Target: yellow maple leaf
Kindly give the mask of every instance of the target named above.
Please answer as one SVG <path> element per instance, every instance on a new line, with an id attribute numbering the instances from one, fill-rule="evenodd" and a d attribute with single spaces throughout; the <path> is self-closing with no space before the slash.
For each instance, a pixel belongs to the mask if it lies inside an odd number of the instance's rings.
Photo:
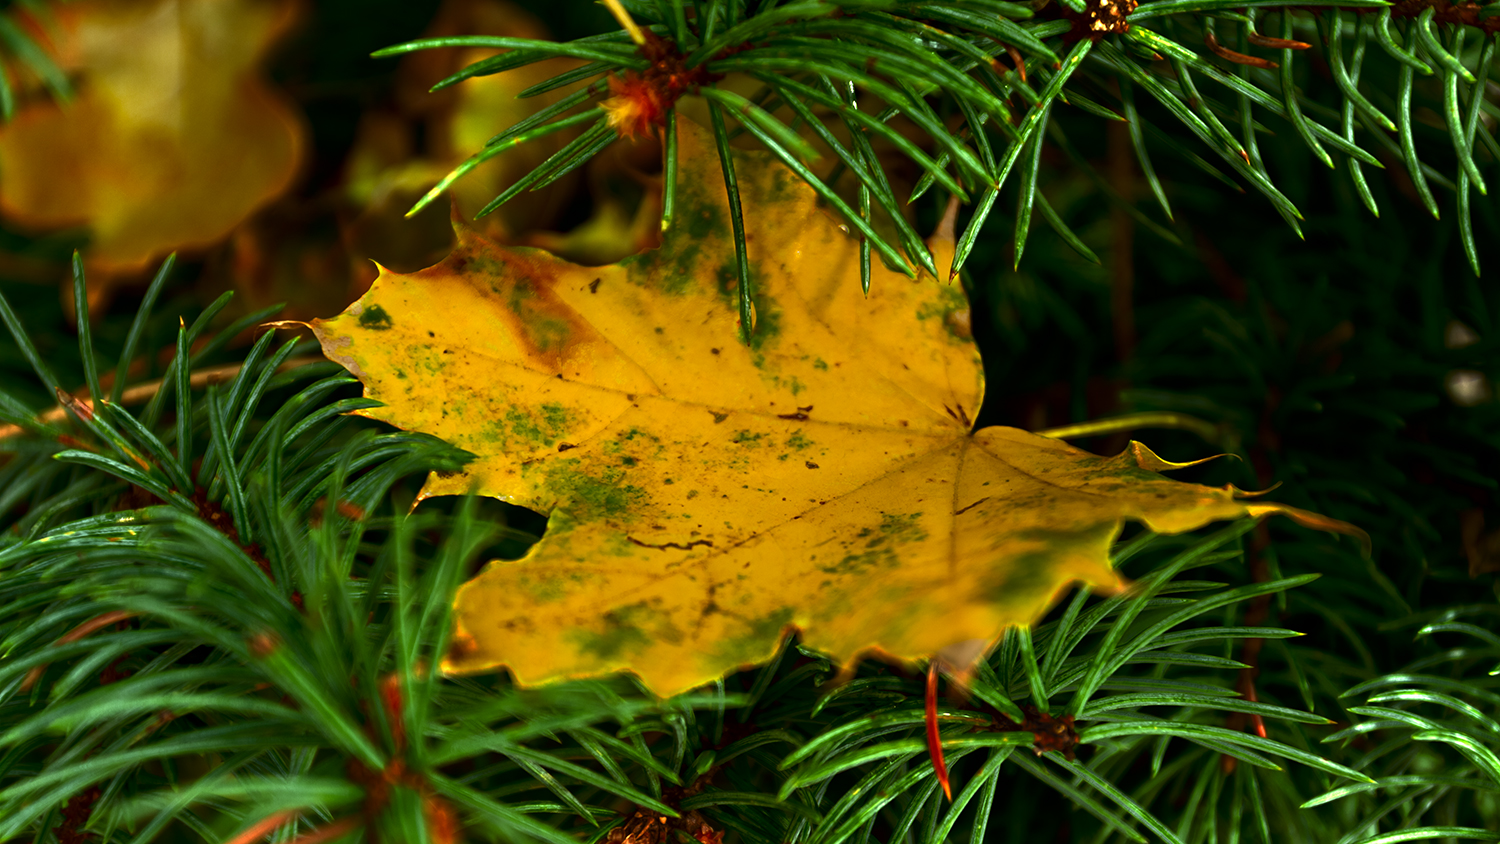
<path id="1" fill-rule="evenodd" d="M 66 106 L 43 100 L 28 105 L 0 133 L 0 210 L 16 223 L 39 228 L 88 225 L 93 236 L 86 257 L 100 274 L 137 272 L 172 249 L 207 246 L 225 236 L 256 207 L 288 188 L 297 170 L 306 143 L 299 115 L 259 76 L 260 59 L 289 24 L 297 4 L 289 0 L 82 0 L 55 4 L 57 61 L 76 78 L 77 98 Z"/>
<path id="2" fill-rule="evenodd" d="M 764 154 L 737 153 L 758 316 L 751 345 L 736 342 L 734 257 L 725 196 L 711 137 L 684 120 L 680 124 L 679 223 L 658 248 L 608 267 L 583 268 L 534 249 L 502 248 L 470 232 L 440 265 L 407 275 L 384 272 L 366 296 L 337 318 L 312 324 L 327 354 L 361 377 L 368 396 L 387 403 L 366 415 L 445 438 L 479 456 L 462 475 L 430 477 L 423 496 L 479 491 L 549 515 L 548 532 L 521 561 L 494 561 L 458 593 L 456 645 L 444 667 L 458 673 L 507 666 L 524 685 L 631 669 L 657 694 L 671 695 L 771 656 L 788 629 L 800 629 L 805 644 L 848 662 L 873 651 L 905 659 L 941 655 L 962 670 L 1009 626 L 1033 623 L 1071 582 L 1111 591 L 1121 586 L 1107 555 L 1126 518 L 1172 534 L 1214 521 L 1280 511 L 1314 523 L 1322 518 L 1272 504 L 1245 504 L 1233 491 L 1173 482 L 1155 471 L 1173 467 L 1138 444 L 1109 459 L 1013 428 L 970 429 L 983 392 L 980 361 L 966 330 L 967 304 L 958 287 L 876 269 L 868 299 L 860 293 L 856 242 L 821 209 L 809 188 Z M 952 255 L 951 235 L 932 244 L 942 268 Z"/>

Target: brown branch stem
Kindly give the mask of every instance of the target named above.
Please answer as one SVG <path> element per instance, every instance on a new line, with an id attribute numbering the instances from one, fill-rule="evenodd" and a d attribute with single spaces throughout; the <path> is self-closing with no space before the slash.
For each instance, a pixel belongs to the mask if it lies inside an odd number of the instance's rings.
<path id="1" fill-rule="evenodd" d="M 225 842 L 225 844 L 249 844 L 267 835 L 292 821 L 298 816 L 298 812 L 294 810 L 281 810 L 270 815 L 249 827 L 237 835 Z"/>
<path id="2" fill-rule="evenodd" d="M 360 827 L 364 821 L 359 816 L 349 816 L 332 822 L 302 835 L 293 840 L 290 844 L 319 844 L 326 841 L 331 841 L 351 833 Z"/>
<path id="3" fill-rule="evenodd" d="M 71 643 L 82 639 L 103 628 L 135 617 L 138 613 L 132 611 L 116 610 L 101 614 L 81 623 L 52 643 L 53 647 Z M 41 678 L 50 663 L 43 663 L 32 668 L 23 680 L 21 687 L 22 692 L 30 691 Z"/>
<path id="4" fill-rule="evenodd" d="M 198 370 L 190 374 L 190 384 L 193 389 L 203 389 L 210 385 L 228 382 L 237 376 L 243 368 L 241 364 L 227 364 Z M 162 389 L 164 379 L 158 379 L 130 387 L 123 392 L 119 404 L 126 406 L 146 403 Z M 61 404 L 36 416 L 36 421 L 43 424 L 54 424 L 64 421 L 70 412 Z M 289 371 L 326 360 L 322 356 L 314 357 L 291 358 L 278 367 L 277 372 Z M 20 436 L 25 432 L 19 425 L 0 425 L 0 441 Z M 91 411 L 94 403 L 91 398 L 79 396 L 75 399 L 79 406 Z"/>
<path id="5" fill-rule="evenodd" d="M 1127 123 L 1111 122 L 1106 126 L 1106 140 L 1109 182 L 1123 202 L 1112 206 L 1110 215 L 1111 248 L 1108 264 L 1111 286 L 1111 302 L 1116 358 L 1122 364 L 1128 362 L 1133 355 L 1136 339 L 1136 330 L 1133 306 L 1134 266 L 1133 258 L 1134 222 L 1127 207 L 1133 202 L 1135 172 L 1133 150 L 1129 137 Z"/>

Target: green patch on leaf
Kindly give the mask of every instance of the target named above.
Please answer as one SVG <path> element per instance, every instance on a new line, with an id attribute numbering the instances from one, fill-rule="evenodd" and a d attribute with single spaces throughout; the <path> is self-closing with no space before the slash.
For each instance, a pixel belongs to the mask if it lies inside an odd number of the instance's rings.
<path id="1" fill-rule="evenodd" d="M 701 249 L 697 242 L 688 242 L 669 257 L 670 267 L 665 276 L 662 291 L 670 296 L 681 296 L 695 288 L 697 281 L 697 267 Z"/>
<path id="2" fill-rule="evenodd" d="M 694 203 L 695 207 L 694 212 L 688 215 L 686 219 L 687 234 L 694 240 L 700 240 L 717 235 L 721 237 L 725 235 L 721 212 L 713 205 L 701 202 L 701 198 L 694 197 L 700 201 Z"/>
<path id="3" fill-rule="evenodd" d="M 555 403 L 548 403 L 539 407 L 536 413 L 531 413 L 519 407 L 512 406 L 505 416 L 511 434 L 534 445 L 553 446 L 568 430 L 572 416 L 566 407 Z"/>
<path id="4" fill-rule="evenodd" d="M 777 642 L 783 631 L 794 621 L 796 611 L 791 607 L 781 607 L 771 612 L 749 621 L 749 630 L 743 635 L 730 637 L 719 644 L 717 650 L 720 657 L 746 662 L 761 658 L 768 643 Z"/>
<path id="5" fill-rule="evenodd" d="M 562 576 L 554 572 L 539 570 L 537 571 L 526 571 L 519 579 L 519 585 L 531 599 L 543 604 L 561 600 L 567 596 L 567 580 Z"/>
<path id="6" fill-rule="evenodd" d="M 614 660 L 626 652 L 633 651 L 651 643 L 651 639 L 640 625 L 640 620 L 650 614 L 650 609 L 644 603 L 618 608 L 606 613 L 603 619 L 606 628 L 600 632 L 581 630 L 572 634 L 581 650 L 601 660 Z"/>
<path id="7" fill-rule="evenodd" d="M 579 459 L 572 458 L 548 463 L 545 486 L 556 498 L 558 507 L 569 511 L 579 522 L 605 518 L 618 518 L 629 519 L 648 499 L 647 493 L 639 487 L 624 483 L 625 473 L 622 469 L 611 467 L 605 468 L 596 476 L 585 472 Z"/>
<path id="8" fill-rule="evenodd" d="M 941 320 L 948 339 L 953 342 L 967 344 L 972 342 L 972 337 L 967 326 L 968 320 L 959 318 L 961 311 L 966 311 L 969 305 L 961 289 L 955 285 L 937 287 L 938 299 L 925 302 L 918 308 L 916 316 L 919 321 L 925 321 L 936 318 Z"/>
<path id="9" fill-rule="evenodd" d="M 511 286 L 508 305 L 512 311 L 520 317 L 518 321 L 523 328 L 528 342 L 539 352 L 548 353 L 562 349 L 571 337 L 571 327 L 566 321 L 546 312 L 545 306 L 539 307 L 540 299 L 531 279 L 520 279 Z"/>
<path id="10" fill-rule="evenodd" d="M 774 343 L 781 335 L 781 313 L 775 299 L 763 292 L 758 291 L 754 290 L 755 320 L 754 332 L 750 335 L 750 347 L 759 365 L 760 354 L 768 343 Z M 752 279 L 756 276 L 752 268 Z"/>
<path id="11" fill-rule="evenodd" d="M 365 305 L 357 320 L 360 327 L 370 330 L 389 330 L 393 324 L 391 318 L 385 309 L 377 304 Z"/>
<path id="12" fill-rule="evenodd" d="M 881 524 L 877 527 L 862 529 L 849 540 L 842 542 L 846 555 L 833 565 L 819 567 L 821 571 L 831 574 L 863 574 L 873 570 L 895 568 L 901 563 L 896 548 L 900 545 L 927 540 L 928 534 L 920 523 L 922 513 L 903 514 L 883 513 Z"/>

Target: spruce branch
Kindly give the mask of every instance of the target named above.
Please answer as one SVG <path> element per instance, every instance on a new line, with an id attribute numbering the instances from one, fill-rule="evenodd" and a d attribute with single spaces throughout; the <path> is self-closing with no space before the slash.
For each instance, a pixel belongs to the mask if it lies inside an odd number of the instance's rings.
<path id="1" fill-rule="evenodd" d="M 188 373 L 188 383 L 191 390 L 202 390 L 210 386 L 234 382 L 236 378 L 245 368 L 243 362 L 199 368 Z M 96 405 L 94 400 L 85 396 L 63 393 L 70 405 L 60 404 L 33 417 L 35 423 L 50 426 L 65 421 L 71 412 L 75 415 L 95 412 Z M 122 381 L 116 380 L 122 385 L 116 397 L 108 400 L 110 404 L 126 407 L 148 403 L 164 388 L 165 379 L 155 379 L 125 388 Z M 302 368 L 326 363 L 326 359 L 319 357 L 289 357 L 269 372 L 286 373 Z M 19 425 L 0 425 L 0 441 L 26 435 L 26 429 Z M 76 409 L 72 406 L 76 401 Z"/>
<path id="2" fill-rule="evenodd" d="M 1239 701 L 1227 687 L 1163 677 L 1163 670 L 1211 671 L 1240 665 L 1192 648 L 1230 638 L 1293 636 L 1280 629 L 1186 626 L 1225 606 L 1295 586 L 1307 577 L 1236 588 L 1179 579 L 1188 569 L 1234 562 L 1246 522 L 1189 544 L 1140 576 L 1133 594 L 1100 600 L 1079 594 L 1058 621 L 1009 635 L 972 681 L 970 699 L 934 709 L 937 741 L 954 773 L 951 805 L 935 798 L 940 782 L 925 756 L 923 685 L 899 670 L 869 662 L 844 686 L 819 688 L 834 671 L 827 658 L 791 643 L 738 694 L 721 683 L 665 702 L 647 697 L 625 677 L 521 691 L 502 678 L 446 678 L 438 669 L 450 648 L 452 596 L 465 569 L 498 528 L 476 517 L 472 497 L 450 514 L 426 509 L 407 515 L 395 485 L 414 472 L 456 467 L 465 456 L 422 436 L 368 432 L 325 446 L 349 400 L 328 401 L 338 378 L 313 382 L 275 411 L 256 417 L 258 403 L 293 347 L 271 352 L 269 335 L 255 344 L 233 378 L 196 392 L 188 378 L 186 327 L 179 327 L 178 418 L 151 426 L 116 403 L 67 402 L 101 450 L 74 455 L 100 484 L 110 476 L 166 502 L 36 523 L 27 535 L 0 543 L 1 647 L 26 656 L 0 663 L 0 750 L 28 764 L 0 769 L 0 837 L 39 831 L 66 805 L 75 831 L 124 830 L 147 839 L 175 821 L 211 840 L 257 837 L 276 829 L 295 840 L 321 841 L 357 830 L 401 840 L 475 838 L 564 842 L 581 833 L 615 842 L 658 827 L 714 844 L 731 828 L 751 841 L 848 842 L 894 811 L 892 835 L 919 824 L 925 835 L 986 834 L 1001 777 L 1019 777 L 1059 791 L 1127 838 L 1169 828 L 1149 795 L 1126 794 L 1117 764 L 1145 749 L 1141 736 L 1172 735 L 1205 750 L 1268 766 L 1275 755 L 1358 780 L 1349 770 L 1280 740 L 1236 733 L 1194 719 L 1218 712 L 1248 712 L 1279 723 L 1323 723 L 1319 717 L 1269 703 Z M 154 767 L 210 752 L 223 760 L 217 771 L 174 784 L 151 775 Z M 1148 535 L 1118 548 L 1117 565 L 1150 559 Z M 1166 706 L 1185 715 L 1164 721 L 1140 710 Z M 852 777 L 865 784 L 849 791 L 832 785 Z M 1017 748 L 1060 760 L 1029 761 Z M 58 744 L 43 739 L 58 727 L 67 730 Z"/>
<path id="3" fill-rule="evenodd" d="M 1084 810 L 1071 819 L 1076 835 L 1189 842 L 1215 834 L 1372 842 L 1487 835 L 1496 754 L 1493 601 L 1400 616 L 1413 592 L 1372 567 L 1344 572 L 1358 594 L 1326 605 L 1280 588 L 1236 599 L 1287 601 L 1358 647 L 1380 620 L 1441 645 L 1395 675 L 1282 628 L 1229 622 L 1241 538 L 1140 538 L 1117 547 L 1113 559 L 1139 583 L 1145 607 L 1078 594 L 1026 637 L 1008 635 L 971 685 L 972 697 L 934 707 L 955 797 L 947 803 L 926 754 L 922 678 L 868 663 L 842 685 L 821 686 L 833 668 L 791 642 L 772 664 L 671 702 L 647 700 L 626 680 L 517 691 L 501 677 L 445 677 L 432 667 L 445 651 L 447 591 L 492 523 L 439 510 L 404 519 L 412 476 L 462 459 L 429 441 L 381 435 L 342 414 L 365 406 L 311 366 L 285 371 L 294 353 L 264 337 L 208 397 L 203 355 L 153 386 L 173 391 L 149 425 L 135 402 L 60 394 L 65 405 L 39 425 L 33 407 L 6 399 L 25 426 L 5 440 L 0 512 L 17 530 L 0 533 L 0 735 L 0 818 L 23 816 L 17 834 L 149 839 L 165 830 L 222 843 L 272 818 L 287 840 L 320 841 L 352 833 L 372 815 L 391 839 L 416 840 L 432 817 L 455 821 L 472 840 L 617 841 L 660 826 L 704 840 L 732 832 L 746 842 L 995 839 L 1012 817 L 1034 821 L 1049 789 Z M 1488 443 L 1483 410 L 1421 443 L 1382 433 L 1419 420 L 1370 398 L 1385 390 L 1418 411 L 1436 399 L 1399 379 L 1436 383 L 1455 365 L 1487 367 L 1486 345 L 1424 353 L 1415 342 L 1356 371 L 1367 393 L 1332 393 L 1324 356 L 1296 340 L 1324 334 L 1301 280 L 1256 288 L 1252 314 L 1207 305 L 1170 324 L 1164 341 L 1185 352 L 1158 365 L 1175 378 L 1206 335 L 1223 342 L 1244 371 L 1224 367 L 1199 401 L 1168 412 L 1212 421 L 1203 432 L 1254 431 L 1259 400 L 1303 408 L 1352 396 L 1376 424 L 1338 428 L 1333 440 L 1371 458 L 1369 477 L 1326 483 L 1416 534 L 1447 499 L 1395 520 L 1387 456 L 1404 447 L 1481 487 L 1488 480 L 1468 452 L 1436 442 Z M 1286 109 L 1278 77 L 1226 69 L 1248 83 L 1224 95 L 1192 60 L 1180 59 L 1206 108 L 1260 170 L 1252 116 L 1235 125 L 1237 107 Z M 1484 82 L 1471 32 L 1464 56 L 1477 87 L 1435 63 L 1431 90 L 1414 85 L 1413 108 L 1454 80 L 1461 130 L 1478 132 Z M 1233 642 L 1267 641 L 1258 702 L 1235 696 Z M 1361 138 L 1385 137 L 1375 119 L 1346 99 L 1333 118 L 1306 103 L 1303 116 L 1352 142 L 1356 117 L 1371 123 Z M 878 215 L 885 172 L 852 141 L 845 148 Z M 1354 82 L 1373 29 L 1340 22 Z M 17 338 L 60 384 L 87 383 L 28 338 Z M 1268 745 L 1222 731 L 1234 714 L 1263 719 Z M 1100 40 L 1070 80 L 1108 80 Z M 1394 295 L 1364 306 L 1395 327 L 1412 323 Z M 981 142 L 951 129 L 990 168 L 1004 129 Z M 842 764 L 833 775 L 777 793 L 817 765 Z M 1371 286 L 1397 288 L 1395 267 L 1370 267 Z M 1059 708 L 1082 696 L 1072 728 L 1056 732 Z M 1331 760 L 1373 783 L 1319 766 L 1288 749 Z M 386 765 L 350 773 L 368 744 Z M 1041 63 L 1030 64 L 1034 95 L 1053 78 Z M 1148 68 L 1173 97 L 1183 98 L 1164 66 Z M 1170 150 L 1147 124 L 1138 149 Z M 1326 714 L 1349 728 L 1325 746 Z M 856 86 L 854 100 L 876 118 L 878 101 Z M 1076 759 L 1044 746 L 1048 736 L 1073 745 Z M 201 776 L 190 766 L 209 753 L 219 768 Z M 1394 117 L 1393 97 L 1371 92 L 1370 101 Z M 1248 26 L 1224 40 L 1251 52 Z M 1029 185 L 1045 214 L 1045 178 Z M 1309 547 L 1321 566 L 1334 556 L 1325 545 Z M 1048 117 L 1047 144 L 1067 141 Z M 1344 712 L 1329 702 L 1353 684 Z M 58 460 L 58 433 L 76 454 Z M 1335 160 L 1357 160 L 1328 143 Z"/>
<path id="4" fill-rule="evenodd" d="M 801 139 L 808 131 L 828 144 L 830 124 L 858 141 L 873 131 L 896 145 L 923 172 L 910 203 L 936 181 L 973 206 L 953 269 L 961 268 L 1023 151 L 1035 162 L 1054 101 L 1115 120 L 1123 113 L 1084 94 L 1080 82 L 1132 81 L 1260 191 L 1296 231 L 1302 218 L 1259 159 L 1252 132 L 1257 107 L 1288 121 L 1310 152 L 1332 168 L 1336 149 L 1363 187 L 1362 164 L 1381 167 L 1347 119 L 1337 133 L 1313 116 L 1354 109 L 1381 147 L 1391 145 L 1383 130 L 1398 131 L 1400 154 L 1432 213 L 1439 213 L 1436 200 L 1425 187 L 1431 167 L 1420 159 L 1410 116 L 1414 103 L 1411 73 L 1444 73 L 1443 105 L 1458 163 L 1465 247 L 1478 267 L 1468 220 L 1468 188 L 1484 186 L 1475 146 L 1496 147 L 1486 127 L 1459 113 L 1460 84 L 1471 88 L 1469 113 L 1478 114 L 1493 49 L 1467 50 L 1461 33 L 1472 30 L 1489 46 L 1500 22 L 1471 3 L 1418 0 L 1391 5 L 1381 0 L 1229 2 L 1225 0 L 1072 0 L 1049 7 L 988 0 L 750 4 L 685 2 L 611 4 L 623 31 L 562 44 L 506 38 L 433 38 L 382 50 L 376 56 L 449 46 L 491 46 L 509 51 L 466 68 L 438 86 L 564 54 L 591 61 L 554 82 L 607 77 L 506 132 L 445 178 L 412 211 L 435 199 L 454 179 L 513 145 L 583 122 L 596 128 L 501 195 L 486 211 L 581 164 L 609 142 L 594 114 L 603 109 L 614 132 L 627 136 L 663 130 L 680 96 L 702 93 L 732 120 L 789 164 L 884 261 L 908 272 L 931 269 L 930 255 L 902 226 L 911 211 L 890 194 L 890 163 L 832 145 L 838 161 L 819 164 Z M 1360 45 L 1372 35 L 1405 70 L 1397 90 L 1376 94 L 1345 66 L 1343 39 L 1351 33 Z M 1303 65 L 1294 54 L 1312 50 L 1317 41 L 1333 74 L 1339 100 L 1331 110 L 1299 87 Z M 831 187 L 845 171 L 859 178 L 861 203 L 873 198 L 902 235 L 895 243 L 873 232 L 867 213 L 844 204 Z M 1014 241 L 1017 261 L 1024 249 L 1030 207 L 1049 208 L 1028 165 L 1020 186 Z M 1197 74 L 1236 96 L 1243 140 L 1237 140 L 1219 116 L 1230 114 L 1192 86 Z M 749 73 L 765 85 L 770 110 L 719 87 L 729 73 Z M 1143 171 L 1166 211 L 1164 191 L 1141 141 L 1141 109 L 1123 102 Z M 937 157 L 884 128 L 897 115 L 917 125 Z M 849 99 L 828 98 L 820 88 L 858 93 L 884 105 L 884 112 L 865 114 Z M 1398 100 L 1398 120 L 1391 121 L 1370 98 Z M 1257 21 L 1274 15 L 1281 31 L 1275 38 L 1257 31 Z M 1040 92 L 1028 84 L 1028 63 L 1047 79 Z M 1218 31 L 1231 27 L 1242 48 L 1225 48 Z M 1174 84 L 1167 84 L 1155 56 L 1170 59 Z M 740 275 L 740 302 L 751 300 L 748 275 Z M 1406 29 L 1405 47 L 1395 43 L 1392 25 Z M 1254 53 L 1255 48 L 1279 51 L 1276 61 Z M 945 110 L 961 113 L 962 121 L 937 118 Z M 1303 36 L 1310 20 L 1323 37 Z M 1367 206 L 1377 211 L 1368 189 L 1360 188 Z M 1017 98 L 1027 104 L 1021 115 L 1011 110 Z M 1436 26 L 1449 33 L 1445 47 Z"/>

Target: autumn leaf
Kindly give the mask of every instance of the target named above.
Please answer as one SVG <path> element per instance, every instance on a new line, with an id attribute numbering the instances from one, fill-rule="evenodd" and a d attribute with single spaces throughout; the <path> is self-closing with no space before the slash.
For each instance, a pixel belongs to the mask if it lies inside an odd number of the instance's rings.
<path id="1" fill-rule="evenodd" d="M 521 561 L 494 561 L 456 597 L 456 646 L 445 667 L 459 673 L 507 666 L 524 685 L 631 669 L 657 694 L 672 695 L 771 656 L 788 629 L 800 629 L 805 644 L 846 662 L 871 652 L 905 660 L 940 655 L 961 669 L 982 654 L 1007 626 L 1033 623 L 1071 582 L 1111 591 L 1122 585 L 1107 556 L 1126 518 L 1172 534 L 1214 521 L 1281 511 L 1329 528 L 1340 524 L 1274 504 L 1246 504 L 1233 490 L 1177 483 L 1157 473 L 1172 466 L 1138 444 L 1109 459 L 1009 427 L 970 430 L 983 390 L 979 356 L 968 334 L 967 302 L 958 286 L 876 270 L 868 299 L 860 291 L 857 245 L 795 176 L 763 154 L 737 153 L 758 315 L 749 346 L 736 342 L 734 258 L 725 196 L 712 141 L 699 127 L 682 120 L 679 223 L 658 248 L 607 267 L 586 269 L 532 249 L 502 248 L 470 232 L 440 265 L 407 275 L 384 272 L 366 296 L 337 318 L 313 323 L 326 354 L 354 371 L 383 406 L 366 415 L 445 438 L 479 455 L 464 474 L 429 478 L 423 497 L 476 490 L 549 515 L 547 533 Z M 941 269 L 952 259 L 951 230 L 932 242 Z"/>
<path id="2" fill-rule="evenodd" d="M 297 171 L 306 141 L 299 117 L 260 77 L 261 58 L 290 23 L 297 4 L 288 0 L 83 0 L 53 5 L 57 25 L 53 53 L 76 80 L 77 98 L 64 106 L 42 98 L 26 106 L 0 133 L 0 210 L 15 223 L 38 228 L 88 225 L 92 236 L 87 255 L 94 278 L 137 271 L 173 249 L 208 245 L 222 238 L 257 207 L 286 189 Z"/>

